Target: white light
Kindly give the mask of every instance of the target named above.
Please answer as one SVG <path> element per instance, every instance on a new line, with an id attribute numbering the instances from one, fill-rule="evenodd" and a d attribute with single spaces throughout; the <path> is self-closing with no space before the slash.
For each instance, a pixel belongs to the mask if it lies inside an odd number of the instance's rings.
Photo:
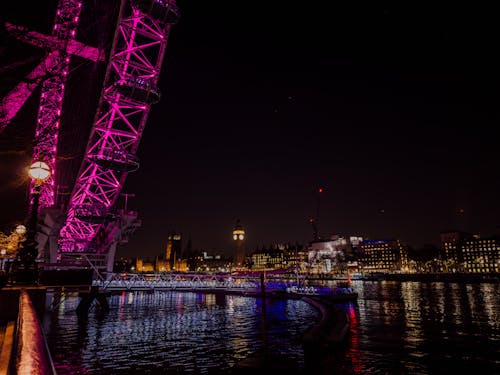
<path id="1" fill-rule="evenodd" d="M 233 236 L 234 241 L 235 240 L 239 239 L 238 238 L 238 237 L 235 233 Z"/>
<path id="2" fill-rule="evenodd" d="M 39 161 L 32 163 L 28 172 L 31 178 L 42 182 L 46 180 L 50 177 L 51 173 L 50 167 L 45 163 L 45 162 Z"/>
<path id="3" fill-rule="evenodd" d="M 240 240 L 243 240 L 244 239 L 244 235 L 242 234 L 240 234 L 239 237 Z"/>
<path id="4" fill-rule="evenodd" d="M 23 225 L 18 225 L 15 230 L 16 233 L 20 235 L 22 235 L 26 233 L 26 227 Z"/>

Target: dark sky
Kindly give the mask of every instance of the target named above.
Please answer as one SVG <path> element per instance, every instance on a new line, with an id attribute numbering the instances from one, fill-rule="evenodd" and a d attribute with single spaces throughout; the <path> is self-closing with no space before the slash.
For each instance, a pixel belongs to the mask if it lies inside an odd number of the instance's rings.
<path id="1" fill-rule="evenodd" d="M 138 210 L 144 225 L 118 253 L 127 256 L 151 256 L 163 252 L 167 232 L 174 229 L 192 237 L 193 247 L 230 254 L 231 230 L 238 217 L 248 233 L 248 249 L 277 242 L 304 242 L 311 239 L 312 231 L 308 219 L 316 213 L 315 190 L 321 185 L 325 190 L 321 202 L 319 231 L 324 237 L 332 234 L 359 235 L 370 238 L 397 238 L 413 246 L 439 242 L 439 231 L 458 229 L 490 235 L 500 223 L 497 123 L 499 119 L 499 26 L 493 9 L 465 6 L 426 5 L 422 2 L 394 5 L 323 1 L 309 2 L 271 1 L 179 1 L 183 17 L 172 30 L 160 81 L 162 101 L 153 107 L 138 152 L 143 165 L 127 179 L 124 192 L 135 193 L 128 206 Z M 2 197 L 6 209 L 1 219 L 4 228 L 25 215 L 25 204 L 12 205 L 12 187 Z M 87 67 L 73 73 L 90 82 L 102 81 L 102 68 Z M 95 108 L 78 114 L 83 134 L 89 130 Z M 82 90 L 74 84 L 68 95 L 77 95 Z M 19 200 L 26 198 L 22 188 L 16 188 Z M 29 123 L 29 102 L 23 118 Z M 46 11 L 49 28 L 53 15 Z M 16 22 L 23 23 L 23 17 L 18 14 Z M 84 103 L 90 108 L 93 102 L 89 99 Z"/>

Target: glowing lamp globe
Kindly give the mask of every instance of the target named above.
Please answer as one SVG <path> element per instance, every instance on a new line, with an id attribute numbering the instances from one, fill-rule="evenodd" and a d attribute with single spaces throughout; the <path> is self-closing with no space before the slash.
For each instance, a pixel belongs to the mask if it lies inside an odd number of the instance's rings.
<path id="1" fill-rule="evenodd" d="M 15 231 L 18 235 L 22 235 L 26 233 L 26 227 L 23 225 L 19 225 L 15 228 Z"/>
<path id="2" fill-rule="evenodd" d="M 40 181 L 42 182 L 46 180 L 51 176 L 51 172 L 50 168 L 46 163 L 41 161 L 37 161 L 32 164 L 29 169 L 28 173 L 31 178 L 35 180 Z"/>

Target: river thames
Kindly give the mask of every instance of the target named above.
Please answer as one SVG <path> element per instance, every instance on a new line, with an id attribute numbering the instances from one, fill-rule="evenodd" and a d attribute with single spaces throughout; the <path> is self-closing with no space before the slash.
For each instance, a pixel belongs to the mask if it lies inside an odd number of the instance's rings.
<path id="1" fill-rule="evenodd" d="M 380 281 L 355 281 L 351 284 L 359 293 L 358 303 L 338 305 L 351 317 L 350 331 L 345 344 L 326 353 L 320 366 L 312 370 L 307 364 L 300 338 L 303 332 L 320 319 L 319 313 L 304 301 L 290 300 L 265 300 L 243 296 L 171 292 L 158 292 L 150 294 L 142 292 L 125 292 L 110 297 L 110 312 L 102 314 L 92 309 L 86 321 L 79 321 L 75 312 L 78 300 L 77 295 L 69 295 L 53 310 L 46 313 L 43 324 L 58 374 L 111 374 L 144 373 L 167 374 L 228 373 L 235 364 L 248 357 L 262 352 L 271 353 L 304 373 L 339 374 L 420 374 L 471 373 L 478 370 L 485 374 L 500 374 L 500 296 L 498 284 L 427 283 Z"/>

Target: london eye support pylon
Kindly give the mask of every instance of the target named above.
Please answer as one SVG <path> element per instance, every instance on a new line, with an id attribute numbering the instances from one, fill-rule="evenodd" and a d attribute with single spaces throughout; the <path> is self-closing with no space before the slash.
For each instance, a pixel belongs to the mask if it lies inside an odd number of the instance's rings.
<path id="1" fill-rule="evenodd" d="M 160 95 L 157 85 L 167 42 L 171 27 L 178 19 L 179 12 L 174 0 L 122 0 L 118 25 L 115 35 L 99 104 L 84 158 L 69 202 L 67 219 L 61 231 L 59 244 L 61 253 L 77 253 L 106 255 L 113 241 L 110 225 L 114 221 L 119 221 L 113 207 L 118 198 L 128 173 L 137 169 L 139 165 L 136 153 L 152 104 L 159 101 Z"/>

